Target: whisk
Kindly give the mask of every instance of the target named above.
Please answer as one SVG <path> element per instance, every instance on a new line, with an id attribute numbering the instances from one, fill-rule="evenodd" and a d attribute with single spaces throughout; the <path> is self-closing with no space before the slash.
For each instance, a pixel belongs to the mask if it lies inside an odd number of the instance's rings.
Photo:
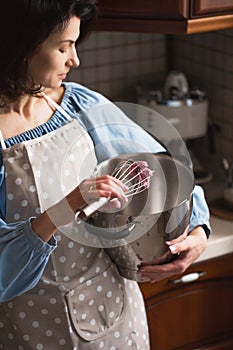
<path id="1" fill-rule="evenodd" d="M 114 169 L 111 174 L 111 175 L 119 180 L 129 189 L 124 193 L 127 198 L 131 197 L 149 188 L 150 184 L 150 179 L 154 172 L 154 171 L 148 168 L 147 162 L 143 161 L 136 161 L 129 159 L 120 162 Z M 85 220 L 89 218 L 93 213 L 99 209 L 105 204 L 111 200 L 115 200 L 110 197 L 100 197 L 98 200 L 90 204 L 84 208 L 76 212 L 75 216 L 76 222 L 80 219 Z"/>
<path id="2" fill-rule="evenodd" d="M 113 171 L 111 175 L 121 181 L 123 184 L 129 188 L 125 193 L 126 197 L 129 197 L 139 193 L 149 188 L 150 183 L 150 179 L 154 172 L 148 168 L 147 162 L 143 161 L 135 161 L 130 159 L 125 161 L 120 162 L 117 167 Z"/>

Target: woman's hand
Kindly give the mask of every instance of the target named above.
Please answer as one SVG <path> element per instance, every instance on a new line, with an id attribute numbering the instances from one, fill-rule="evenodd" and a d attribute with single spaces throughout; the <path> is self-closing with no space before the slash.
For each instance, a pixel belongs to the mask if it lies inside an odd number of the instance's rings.
<path id="1" fill-rule="evenodd" d="M 115 208 L 120 208 L 123 202 L 127 202 L 127 198 L 124 194 L 128 189 L 122 182 L 115 178 L 109 175 L 105 175 L 94 178 L 84 179 L 79 185 L 64 198 L 59 202 L 55 205 L 47 210 L 48 216 L 49 214 L 51 220 L 56 227 L 61 226 L 68 224 L 73 221 L 75 217 L 75 213 L 79 210 L 90 204 L 94 201 L 98 201 L 99 197 L 114 198 L 114 200 L 109 201 L 104 207 L 103 209 L 111 210 Z"/>
<path id="2" fill-rule="evenodd" d="M 105 207 L 108 209 L 116 208 L 120 208 L 122 203 L 127 202 L 127 198 L 125 193 L 128 189 L 121 181 L 109 175 L 105 175 L 94 178 L 86 179 L 80 183 L 80 185 L 66 197 L 71 207 L 75 212 L 79 209 L 86 205 L 92 203 L 90 202 L 96 201 L 101 197 L 110 198 L 114 198 L 114 201 L 109 202 Z"/>
<path id="3" fill-rule="evenodd" d="M 156 282 L 174 275 L 183 273 L 201 254 L 206 248 L 207 242 L 207 238 L 204 230 L 200 225 L 194 229 L 188 234 L 188 229 L 182 235 L 175 239 L 167 243 L 169 249 L 167 253 L 162 257 L 157 259 L 157 261 L 152 265 L 145 265 L 140 267 L 138 274 L 145 277 L 150 278 L 150 283 Z M 174 255 L 177 255 L 177 258 L 172 261 L 168 262 Z"/>
<path id="4" fill-rule="evenodd" d="M 48 241 L 60 226 L 66 225 L 73 221 L 75 217 L 75 212 L 80 209 L 101 197 L 111 198 L 115 198 L 103 207 L 108 210 L 116 209 L 121 207 L 122 203 L 127 201 L 127 198 L 124 193 L 129 189 L 120 181 L 109 175 L 106 175 L 98 177 L 83 180 L 75 189 L 64 198 L 36 218 L 32 222 L 32 228 L 37 235 L 45 241 Z"/>

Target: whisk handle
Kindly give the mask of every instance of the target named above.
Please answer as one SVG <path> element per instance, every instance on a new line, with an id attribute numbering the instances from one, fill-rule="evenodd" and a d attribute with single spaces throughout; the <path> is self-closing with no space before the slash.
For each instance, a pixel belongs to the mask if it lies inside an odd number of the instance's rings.
<path id="1" fill-rule="evenodd" d="M 79 219 L 86 220 L 92 215 L 99 209 L 109 201 L 111 199 L 108 197 L 100 197 L 99 200 L 92 203 L 81 209 L 76 212 L 75 216 L 75 220 L 78 221 Z"/>

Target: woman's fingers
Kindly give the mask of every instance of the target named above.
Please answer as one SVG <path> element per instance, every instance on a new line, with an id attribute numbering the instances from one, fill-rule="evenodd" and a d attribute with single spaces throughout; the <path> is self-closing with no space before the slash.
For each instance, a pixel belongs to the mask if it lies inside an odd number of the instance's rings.
<path id="1" fill-rule="evenodd" d="M 179 246 L 179 243 L 185 242 L 186 239 L 188 234 L 189 229 L 189 225 L 188 225 L 183 233 L 178 237 L 177 238 L 170 241 L 165 242 L 169 248 L 169 249 L 172 254 L 176 254 L 181 252 L 182 250 L 178 249 L 178 247 L 180 247 L 184 249 L 185 251 L 186 247 L 184 244 L 183 246 L 181 245 Z"/>
<path id="2" fill-rule="evenodd" d="M 173 259 L 173 256 L 170 251 L 171 250 L 166 251 L 162 256 L 158 257 L 157 257 L 151 262 L 152 261 L 148 262 L 145 262 L 141 263 L 140 267 L 151 265 L 160 265 L 166 263 L 171 260 L 172 257 Z"/>
<path id="3" fill-rule="evenodd" d="M 184 272 L 201 254 L 205 250 L 207 242 L 206 234 L 204 230 L 200 225 L 192 230 L 186 238 L 186 239 L 172 246 L 175 247 L 177 258 L 167 263 L 163 263 L 159 265 L 152 265 L 142 266 L 139 270 L 138 274 L 144 277 L 150 278 L 151 282 L 158 281 L 172 276 L 175 274 L 180 274 Z"/>
<path id="4" fill-rule="evenodd" d="M 80 185 L 80 190 L 84 198 L 87 202 L 94 199 L 99 199 L 100 197 L 115 198 L 119 199 L 122 202 L 127 202 L 127 198 L 125 194 L 125 193 L 128 189 L 122 182 L 115 178 L 109 175 L 105 175 L 96 178 L 84 180 Z"/>

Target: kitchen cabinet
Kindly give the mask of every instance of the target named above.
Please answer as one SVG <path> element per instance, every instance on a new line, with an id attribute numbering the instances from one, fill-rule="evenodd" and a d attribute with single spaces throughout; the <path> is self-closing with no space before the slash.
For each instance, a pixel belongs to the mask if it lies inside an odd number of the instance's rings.
<path id="1" fill-rule="evenodd" d="M 173 277 L 153 284 L 145 283 L 141 283 L 140 285 L 145 301 L 149 325 L 151 342 L 151 350 L 214 350 L 233 350 L 233 253 L 222 256 L 194 264 L 182 275 Z M 181 280 L 192 280 L 187 283 Z"/>
<path id="2" fill-rule="evenodd" d="M 229 28 L 233 28 L 233 0 L 165 0 L 161 1 L 149 0 L 98 0 L 99 16 L 97 30 L 131 32 L 144 32 L 174 34 L 188 34 Z"/>

